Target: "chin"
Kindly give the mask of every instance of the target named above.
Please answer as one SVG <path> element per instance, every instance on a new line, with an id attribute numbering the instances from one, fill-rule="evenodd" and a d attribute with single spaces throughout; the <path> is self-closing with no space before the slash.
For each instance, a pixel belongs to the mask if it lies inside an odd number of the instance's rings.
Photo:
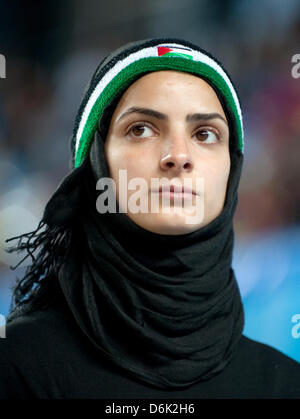
<path id="1" fill-rule="evenodd" d="M 146 218 L 137 220 L 136 218 L 132 220 L 141 227 L 152 232 L 157 234 L 168 235 L 175 235 L 186 234 L 194 231 L 198 229 L 202 226 L 203 222 L 195 224 L 195 223 L 189 225 L 186 221 L 186 216 L 182 215 L 172 214 L 158 214 L 149 216 L 149 213 Z"/>

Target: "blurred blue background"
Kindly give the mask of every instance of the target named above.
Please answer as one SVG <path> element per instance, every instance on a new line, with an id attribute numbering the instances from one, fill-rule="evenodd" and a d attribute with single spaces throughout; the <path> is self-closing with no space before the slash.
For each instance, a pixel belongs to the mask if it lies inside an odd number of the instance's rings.
<path id="1" fill-rule="evenodd" d="M 43 208 L 61 180 L 70 170 L 69 139 L 71 135 L 75 116 L 85 87 L 99 61 L 109 52 L 127 42 L 145 38 L 169 36 L 187 39 L 201 46 L 220 59 L 234 80 L 242 102 L 245 128 L 245 162 L 239 194 L 239 203 L 235 219 L 235 245 L 233 263 L 244 303 L 246 320 L 244 332 L 249 337 L 271 345 L 300 362 L 300 339 L 292 335 L 292 316 L 300 312 L 300 81 L 292 76 L 292 56 L 300 53 L 300 6 L 298 0 L 262 0 L 258 2 L 247 0 L 214 1 L 210 0 L 88 0 L 28 2 L 0 0 L 0 53 L 6 57 L 6 78 L 0 79 L 0 313 L 8 315 L 12 282 L 25 272 L 26 262 L 14 271 L 8 268 L 17 264 L 23 256 L 5 253 L 5 239 L 34 230 L 42 216 Z"/>

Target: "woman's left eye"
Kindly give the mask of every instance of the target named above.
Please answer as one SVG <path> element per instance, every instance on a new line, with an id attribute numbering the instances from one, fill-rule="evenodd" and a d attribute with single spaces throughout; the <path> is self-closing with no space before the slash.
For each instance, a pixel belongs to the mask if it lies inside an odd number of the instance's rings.
<path id="1" fill-rule="evenodd" d="M 197 131 L 195 135 L 197 138 L 199 142 L 206 143 L 215 143 L 219 141 L 219 137 L 217 133 L 212 130 L 208 129 L 201 129 Z"/>
<path id="2" fill-rule="evenodd" d="M 133 135 L 133 136 L 141 138 L 145 138 L 150 136 L 153 134 L 153 130 L 149 127 L 143 124 L 139 124 L 131 127 L 128 133 Z"/>

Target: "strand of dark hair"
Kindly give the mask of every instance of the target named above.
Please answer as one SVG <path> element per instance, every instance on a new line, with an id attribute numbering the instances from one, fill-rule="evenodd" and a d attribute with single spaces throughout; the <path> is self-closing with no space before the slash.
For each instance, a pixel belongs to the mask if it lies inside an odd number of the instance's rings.
<path id="1" fill-rule="evenodd" d="M 44 309 L 55 303 L 60 292 L 57 275 L 59 268 L 62 263 L 70 242 L 72 233 L 72 229 L 58 226 L 48 227 L 42 219 L 38 225 L 37 229 L 31 232 L 7 239 L 6 242 L 19 239 L 17 245 L 6 249 L 7 253 L 26 251 L 25 257 L 15 266 L 10 268 L 14 270 L 25 260 L 30 256 L 33 262 L 26 268 L 23 278 L 17 278 L 12 288 L 12 295 L 7 322 L 12 320 L 21 315 L 26 314 L 38 309 Z M 36 256 L 33 254 L 39 250 Z"/>

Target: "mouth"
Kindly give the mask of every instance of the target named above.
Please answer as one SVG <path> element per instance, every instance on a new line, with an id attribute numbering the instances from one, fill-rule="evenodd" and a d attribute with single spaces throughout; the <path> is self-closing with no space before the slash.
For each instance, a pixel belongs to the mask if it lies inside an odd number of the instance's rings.
<path id="1" fill-rule="evenodd" d="M 159 190 L 153 191 L 158 193 L 162 196 L 168 196 L 172 198 L 191 198 L 195 195 L 197 195 L 195 191 L 188 187 L 175 185 L 168 185 L 164 186 L 160 186 Z"/>

